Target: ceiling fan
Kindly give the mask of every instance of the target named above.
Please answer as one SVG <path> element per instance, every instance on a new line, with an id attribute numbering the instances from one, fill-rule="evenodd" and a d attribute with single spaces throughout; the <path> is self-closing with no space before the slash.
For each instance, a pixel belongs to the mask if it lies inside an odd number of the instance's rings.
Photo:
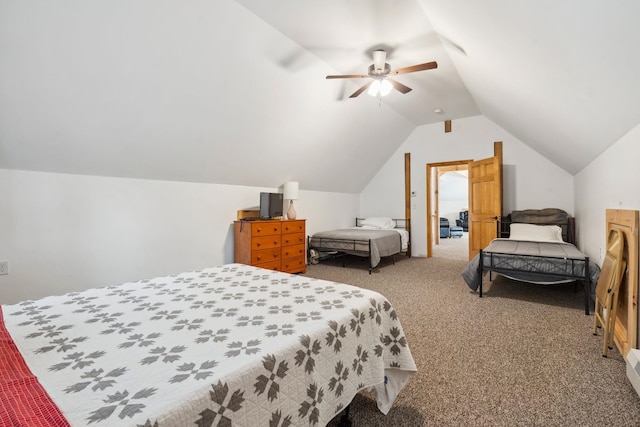
<path id="1" fill-rule="evenodd" d="M 325 79 L 344 79 L 369 78 L 372 80 L 362 86 L 349 97 L 354 98 L 358 96 L 367 89 L 372 96 L 385 96 L 394 88 L 400 92 L 406 94 L 413 89 L 389 77 L 394 75 L 414 72 L 438 68 L 436 61 L 400 68 L 395 70 L 391 70 L 390 65 L 385 62 L 386 58 L 386 50 L 378 49 L 372 52 L 373 56 L 373 64 L 368 67 L 368 74 L 364 75 L 357 74 L 351 75 L 328 75 Z"/>

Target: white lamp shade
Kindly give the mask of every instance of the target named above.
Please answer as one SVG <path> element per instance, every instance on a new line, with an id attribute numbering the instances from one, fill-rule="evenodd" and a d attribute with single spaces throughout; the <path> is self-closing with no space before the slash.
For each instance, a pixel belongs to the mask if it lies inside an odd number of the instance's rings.
<path id="1" fill-rule="evenodd" d="M 393 87 L 389 81 L 385 79 L 377 79 L 372 82 L 367 91 L 368 94 L 372 96 L 384 96 L 388 95 L 391 91 Z"/>
<path id="2" fill-rule="evenodd" d="M 380 80 L 377 80 L 377 79 L 372 82 L 367 91 L 368 94 L 372 96 L 377 96 L 379 92 L 380 88 Z"/>
<path id="3" fill-rule="evenodd" d="M 298 197 L 298 189 L 299 187 L 298 182 L 291 181 L 293 182 L 286 182 L 284 185 L 283 194 L 284 192 L 284 197 L 285 199 L 296 200 Z"/>
<path id="4" fill-rule="evenodd" d="M 390 93 L 393 86 L 392 85 L 388 80 L 385 79 L 381 81 L 379 90 L 380 92 L 380 96 L 385 96 L 389 94 Z"/>

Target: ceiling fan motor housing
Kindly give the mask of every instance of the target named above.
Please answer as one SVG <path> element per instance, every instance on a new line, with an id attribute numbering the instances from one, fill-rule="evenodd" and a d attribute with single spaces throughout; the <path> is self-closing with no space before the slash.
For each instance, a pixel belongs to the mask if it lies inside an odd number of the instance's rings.
<path id="1" fill-rule="evenodd" d="M 382 69 L 377 69 L 375 68 L 375 64 L 370 65 L 368 69 L 368 75 L 373 76 L 377 76 L 389 74 L 391 70 L 390 65 L 389 63 L 384 63 L 384 68 Z"/>

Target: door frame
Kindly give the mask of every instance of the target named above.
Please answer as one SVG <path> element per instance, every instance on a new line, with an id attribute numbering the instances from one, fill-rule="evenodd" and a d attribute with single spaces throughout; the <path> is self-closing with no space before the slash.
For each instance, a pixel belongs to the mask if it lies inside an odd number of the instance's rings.
<path id="1" fill-rule="evenodd" d="M 468 165 L 474 160 L 458 160 L 454 161 L 428 163 L 426 166 L 426 220 L 427 258 L 432 257 L 434 236 L 439 244 L 439 233 L 434 233 L 440 221 L 436 221 L 439 217 L 438 184 L 438 180 L 440 173 L 462 170 L 468 170 Z M 435 200 L 435 210 L 432 209 L 432 196 Z M 433 176 L 438 173 L 438 177 Z M 466 197 L 468 202 L 469 195 Z"/>

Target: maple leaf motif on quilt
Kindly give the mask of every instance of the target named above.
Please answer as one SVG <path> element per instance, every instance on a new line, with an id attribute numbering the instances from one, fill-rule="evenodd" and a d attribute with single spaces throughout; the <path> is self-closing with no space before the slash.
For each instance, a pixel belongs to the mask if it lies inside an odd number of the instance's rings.
<path id="1" fill-rule="evenodd" d="M 114 405 L 105 406 L 92 412 L 90 417 L 88 417 L 89 423 L 105 420 L 111 416 L 119 407 L 123 406 L 122 410 L 119 412 L 118 417 L 123 420 L 126 417 L 131 417 L 143 411 L 141 410 L 147 406 L 141 402 L 137 403 L 137 401 L 151 397 L 158 389 L 152 388 L 146 388 L 139 391 L 129 398 L 129 393 L 126 389 L 124 392 L 116 392 L 114 395 L 108 395 L 108 398 L 103 403 L 114 403 Z"/>
<path id="2" fill-rule="evenodd" d="M 347 328 L 343 325 L 339 326 L 337 322 L 332 320 L 328 322 L 329 327 L 334 332 L 328 332 L 326 338 L 327 346 L 331 347 L 333 346 L 335 354 L 341 351 L 342 344 L 341 338 L 345 338 L 347 332 Z"/>
<path id="3" fill-rule="evenodd" d="M 254 386 L 256 390 L 255 393 L 259 395 L 265 392 L 265 391 L 269 385 L 269 389 L 267 395 L 270 401 L 277 399 L 280 388 L 279 384 L 276 381 L 277 378 L 282 379 L 285 377 L 288 370 L 288 364 L 284 360 L 277 364 L 275 355 L 268 355 L 263 358 L 263 366 L 269 372 L 269 376 L 262 374 L 257 377 Z"/>
<path id="4" fill-rule="evenodd" d="M 210 427 L 215 425 L 219 427 L 232 427 L 232 420 L 224 415 L 227 410 L 235 412 L 242 408 L 242 404 L 245 400 L 243 396 L 244 392 L 239 389 L 233 392 L 229 397 L 228 401 L 225 403 L 230 391 L 227 383 L 222 384 L 219 380 L 218 383 L 213 385 L 210 393 L 211 401 L 215 403 L 217 407 L 216 409 L 207 408 L 198 414 L 201 416 L 195 423 L 198 427 Z M 216 420 L 219 416 L 219 418 L 216 424 Z"/>
<path id="5" fill-rule="evenodd" d="M 407 344 L 404 336 L 400 336 L 400 331 L 397 327 L 393 327 L 390 331 L 390 335 L 381 335 L 380 341 L 386 346 L 390 347 L 389 349 L 394 356 L 396 356 L 401 353 L 401 348 L 398 346 L 406 347 Z"/>
<path id="6" fill-rule="evenodd" d="M 335 393 L 336 397 L 341 397 L 344 387 L 343 382 L 347 380 L 349 375 L 349 371 L 348 367 L 344 367 L 342 361 L 338 361 L 335 368 L 335 372 L 337 375 L 331 378 L 329 382 L 329 389 L 333 392 L 335 388 Z"/>
<path id="7" fill-rule="evenodd" d="M 318 388 L 317 384 L 315 382 L 312 384 L 310 384 L 307 390 L 307 396 L 312 400 L 308 401 L 306 400 L 301 403 L 299 410 L 299 416 L 302 418 L 309 416 L 309 424 L 317 424 L 319 420 L 319 410 L 316 406 L 323 401 L 324 396 L 324 392 L 322 388 Z"/>
<path id="8" fill-rule="evenodd" d="M 273 413 L 271 418 L 269 421 L 269 427 L 289 427 L 292 423 L 291 419 L 291 415 L 287 415 L 286 417 L 283 417 L 281 412 L 282 411 L 278 410 Z"/>
<path id="9" fill-rule="evenodd" d="M 352 309 L 352 313 L 354 317 L 350 322 L 351 331 L 355 331 L 357 337 L 359 337 L 362 331 L 362 327 L 366 321 L 366 317 L 365 313 L 360 311 L 356 309 Z"/>
<path id="10" fill-rule="evenodd" d="M 368 359 L 368 355 L 367 351 L 363 349 L 361 345 L 358 345 L 356 353 L 357 353 L 357 357 L 353 360 L 352 369 L 356 372 L 358 376 L 362 375 L 363 370 L 364 366 Z"/>
<path id="11" fill-rule="evenodd" d="M 304 335 L 300 337 L 300 341 L 305 348 L 297 351 L 295 359 L 296 361 L 296 366 L 301 366 L 304 362 L 305 366 L 305 372 L 310 374 L 314 371 L 315 365 L 315 360 L 311 355 L 318 355 L 321 349 L 321 345 L 319 341 L 315 340 L 311 344 L 311 339 L 308 335 Z"/>

